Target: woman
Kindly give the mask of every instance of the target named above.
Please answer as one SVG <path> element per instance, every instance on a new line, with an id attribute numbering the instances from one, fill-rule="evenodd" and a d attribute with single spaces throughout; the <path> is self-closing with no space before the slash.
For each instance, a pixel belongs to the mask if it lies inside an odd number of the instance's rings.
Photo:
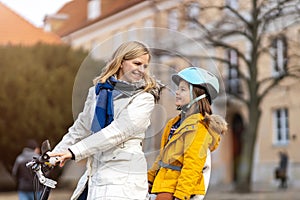
<path id="1" fill-rule="evenodd" d="M 156 200 L 191 199 L 203 199 L 208 185 L 210 170 L 210 159 L 207 163 L 211 151 L 215 150 L 219 144 L 220 136 L 226 132 L 227 128 L 227 124 L 223 118 L 217 115 L 212 115 L 211 102 L 217 95 L 219 91 L 219 86 L 218 79 L 212 74 L 206 70 L 195 67 L 189 67 L 172 76 L 172 79 L 178 87 L 175 103 L 177 107 L 181 110 L 181 114 L 169 120 L 165 128 L 162 136 L 160 153 L 148 173 L 149 188 L 152 194 L 157 194 Z"/>
<path id="2" fill-rule="evenodd" d="M 142 140 L 144 139 L 145 131 L 150 123 L 150 116 L 155 104 L 155 98 L 158 99 L 158 89 L 155 80 L 149 76 L 149 71 L 150 53 L 148 48 L 140 42 L 133 41 L 124 43 L 115 51 L 110 62 L 106 66 L 100 76 L 94 79 L 95 86 L 89 89 L 83 112 L 79 114 L 78 118 L 68 132 L 50 154 L 51 157 L 57 157 L 62 167 L 68 159 L 72 159 L 78 161 L 87 158 L 87 170 L 81 178 L 71 198 L 72 199 L 111 199 L 115 200 L 122 199 L 136 199 L 141 200 L 147 198 L 148 187 L 147 180 L 147 171 L 146 160 L 142 150 Z"/>

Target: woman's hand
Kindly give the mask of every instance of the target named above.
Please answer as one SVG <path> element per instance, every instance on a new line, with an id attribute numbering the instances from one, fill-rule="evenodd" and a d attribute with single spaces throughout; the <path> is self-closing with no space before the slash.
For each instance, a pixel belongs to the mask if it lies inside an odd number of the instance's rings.
<path id="1" fill-rule="evenodd" d="M 62 167 L 64 166 L 66 161 L 72 158 L 72 155 L 70 151 L 65 151 L 67 152 L 58 153 L 48 152 L 47 154 L 51 157 L 56 157 L 57 161 L 58 163 L 59 161 L 59 166 Z"/>

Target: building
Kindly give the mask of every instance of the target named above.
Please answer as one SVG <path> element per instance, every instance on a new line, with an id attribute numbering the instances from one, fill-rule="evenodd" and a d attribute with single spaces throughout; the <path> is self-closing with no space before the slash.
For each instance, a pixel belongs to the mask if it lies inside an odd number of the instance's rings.
<path id="1" fill-rule="evenodd" d="M 59 36 L 51 32 L 45 32 L 42 28 L 38 28 L 33 25 L 27 21 L 4 4 L 0 2 L 0 27 L 1 31 L 0 34 L 0 45 L 22 45 L 26 46 L 29 45 L 33 45 L 40 42 L 42 43 L 55 44 L 60 44 L 61 40 Z"/>
<path id="2" fill-rule="evenodd" d="M 201 34 L 193 21 L 187 19 L 200 19 L 204 23 L 212 25 L 215 20 L 228 15 L 217 10 L 208 13 L 202 12 L 201 7 L 205 6 L 228 5 L 242 12 L 250 7 L 249 3 L 236 0 L 219 0 L 211 3 L 200 0 L 187 0 L 177 1 L 165 0 L 161 1 L 155 0 L 150 1 L 138 0 L 123 1 L 119 0 L 112 3 L 108 0 L 74 0 L 65 6 L 54 15 L 46 17 L 45 27 L 60 35 L 63 41 L 76 48 L 83 48 L 90 51 L 93 58 L 107 60 L 112 51 L 124 41 L 133 40 L 141 40 L 148 44 L 155 56 L 153 63 L 153 73 L 172 89 L 174 86 L 169 79 L 170 75 L 180 68 L 192 64 L 206 67 L 223 77 L 222 96 L 217 99 L 214 107 L 215 111 L 225 116 L 230 124 L 231 131 L 223 138 L 220 150 L 213 154 L 213 172 L 211 180 L 211 184 L 226 184 L 234 182 L 236 169 L 234 164 L 240 153 L 241 135 L 247 123 L 247 111 L 243 105 L 234 100 L 233 96 L 226 95 L 229 89 L 231 93 L 243 93 L 243 86 L 239 83 L 236 72 L 232 66 L 239 66 L 239 61 L 234 51 L 223 52 L 215 49 L 208 49 L 201 42 L 196 40 Z M 298 168 L 300 160 L 296 149 L 299 144 L 299 127 L 297 120 L 300 110 L 298 104 L 300 97 L 297 92 L 297 86 L 299 80 L 288 80 L 281 86 L 271 91 L 261 104 L 262 112 L 261 120 L 259 124 L 254 157 L 252 182 L 275 185 L 273 172 L 278 162 L 277 151 L 284 150 L 288 151 L 290 157 L 289 174 L 291 185 L 300 186 L 300 172 Z M 268 66 L 259 70 L 259 77 L 266 77 L 274 72 L 274 66 L 276 65 L 275 73 L 282 68 L 287 43 L 281 38 L 275 38 L 275 51 L 278 55 L 275 65 L 270 57 L 265 56 L 259 61 L 261 66 Z M 163 95 L 161 105 L 156 111 L 161 123 L 177 113 L 172 106 L 172 91 L 166 91 Z M 150 130 L 149 142 L 152 146 L 147 147 L 148 157 L 151 164 L 153 154 L 157 153 L 157 146 L 159 142 L 159 133 L 163 125 L 156 121 L 157 125 Z M 209 60 L 202 60 L 198 58 L 203 55 L 221 55 L 228 56 L 231 65 L 225 65 Z M 296 23 L 286 37 L 299 38 L 300 25 Z M 242 38 L 231 38 L 232 42 L 248 51 L 247 45 Z M 244 67 L 241 63 L 240 67 Z"/>

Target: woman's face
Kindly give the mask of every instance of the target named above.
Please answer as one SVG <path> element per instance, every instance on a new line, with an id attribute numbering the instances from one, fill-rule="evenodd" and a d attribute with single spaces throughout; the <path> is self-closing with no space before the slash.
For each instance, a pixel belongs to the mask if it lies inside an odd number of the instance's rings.
<path id="1" fill-rule="evenodd" d="M 149 62 L 149 56 L 150 55 L 146 54 L 139 57 L 129 60 L 125 60 L 123 61 L 118 74 L 118 79 L 121 80 L 131 83 L 139 81 L 144 78 L 145 71 L 148 66 Z"/>
<path id="2" fill-rule="evenodd" d="M 190 101 L 190 93 L 189 89 L 190 91 L 189 85 L 186 81 L 182 80 L 179 83 L 178 89 L 176 90 L 175 105 L 178 106 L 183 106 L 189 103 Z"/>

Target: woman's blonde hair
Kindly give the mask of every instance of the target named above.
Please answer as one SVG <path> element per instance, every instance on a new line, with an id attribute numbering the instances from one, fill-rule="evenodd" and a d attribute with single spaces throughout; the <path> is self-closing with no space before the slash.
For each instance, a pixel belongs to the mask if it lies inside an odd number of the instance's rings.
<path id="1" fill-rule="evenodd" d="M 131 60 L 143 55 L 149 55 L 149 61 L 150 63 L 151 56 L 150 51 L 146 45 L 140 42 L 134 41 L 130 41 L 122 44 L 118 47 L 118 48 L 113 54 L 111 59 L 104 68 L 101 74 L 93 80 L 94 84 L 96 84 L 99 82 L 103 83 L 111 76 L 116 75 L 119 73 L 121 65 L 124 60 Z M 144 78 L 145 84 L 144 91 L 148 91 L 156 86 L 156 82 L 150 75 L 149 68 L 145 69 Z"/>

